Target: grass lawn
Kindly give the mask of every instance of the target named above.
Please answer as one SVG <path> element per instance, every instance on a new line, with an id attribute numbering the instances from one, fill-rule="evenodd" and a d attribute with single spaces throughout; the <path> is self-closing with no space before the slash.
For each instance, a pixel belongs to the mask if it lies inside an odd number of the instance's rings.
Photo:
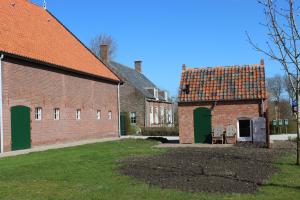
<path id="1" fill-rule="evenodd" d="M 156 142 L 137 140 L 124 140 L 111 142 L 92 144 L 58 150 L 53 150 L 14 157 L 0 159 L 0 199 L 56 199 L 117 199 L 123 200 L 146 199 L 176 199 L 180 200 L 207 199 L 287 199 L 300 199 L 300 167 L 294 166 L 295 156 L 291 155 L 282 159 L 275 165 L 281 169 L 281 172 L 273 176 L 267 185 L 261 187 L 257 193 L 244 195 L 234 194 L 233 195 L 196 193 L 189 193 L 172 190 L 165 190 L 139 182 L 129 177 L 119 175 L 117 170 L 118 164 L 117 160 L 128 156 L 161 153 L 167 150 L 151 148 Z"/>

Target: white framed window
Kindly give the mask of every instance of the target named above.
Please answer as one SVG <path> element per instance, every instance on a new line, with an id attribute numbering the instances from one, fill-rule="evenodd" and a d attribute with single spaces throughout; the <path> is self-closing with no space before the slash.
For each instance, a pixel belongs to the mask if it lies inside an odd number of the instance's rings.
<path id="1" fill-rule="evenodd" d="M 54 108 L 53 112 L 54 116 L 54 120 L 59 120 L 60 118 L 60 109 L 58 108 Z"/>
<path id="2" fill-rule="evenodd" d="M 108 114 L 108 119 L 111 120 L 112 118 L 112 111 L 109 111 Z"/>
<path id="3" fill-rule="evenodd" d="M 158 107 L 155 107 L 154 118 L 154 123 L 157 124 L 159 123 L 159 119 L 158 112 L 159 112 Z"/>
<path id="4" fill-rule="evenodd" d="M 160 123 L 163 124 L 164 124 L 164 107 L 161 107 L 160 110 Z"/>
<path id="5" fill-rule="evenodd" d="M 81 109 L 77 109 L 76 112 L 76 119 L 79 120 L 81 119 Z"/>
<path id="6" fill-rule="evenodd" d="M 168 123 L 172 124 L 173 122 L 172 109 L 169 110 L 168 119 Z"/>
<path id="7" fill-rule="evenodd" d="M 130 115 L 130 120 L 132 124 L 136 124 L 136 112 L 131 112 Z"/>
<path id="8" fill-rule="evenodd" d="M 99 120 L 101 119 L 101 110 L 97 110 L 96 115 L 96 119 Z"/>
<path id="9" fill-rule="evenodd" d="M 40 107 L 36 107 L 35 110 L 35 120 L 40 121 L 42 118 L 42 108 Z"/>
<path id="10" fill-rule="evenodd" d="M 164 91 L 164 100 L 167 101 L 168 101 L 168 92 Z"/>
<path id="11" fill-rule="evenodd" d="M 158 89 L 154 88 L 154 96 L 157 100 L 158 98 Z"/>
<path id="12" fill-rule="evenodd" d="M 150 124 L 153 124 L 154 122 L 154 117 L 153 113 L 154 109 L 153 111 L 153 106 L 151 106 L 150 109 Z"/>

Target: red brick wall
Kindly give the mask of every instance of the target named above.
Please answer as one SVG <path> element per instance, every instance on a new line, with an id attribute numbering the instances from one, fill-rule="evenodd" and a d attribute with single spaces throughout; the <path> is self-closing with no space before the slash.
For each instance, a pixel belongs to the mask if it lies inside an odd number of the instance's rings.
<path id="1" fill-rule="evenodd" d="M 4 141 L 5 151 L 9 151 L 11 146 L 11 138 L 10 107 L 17 105 L 23 105 L 31 108 L 31 138 L 33 147 L 41 145 L 67 142 L 85 139 L 112 137 L 118 137 L 118 119 L 117 96 L 117 85 L 89 78 L 85 76 L 76 75 L 56 70 L 46 69 L 46 67 L 32 64 L 10 59 L 6 59 L 3 63 L 3 101 L 4 135 Z M 37 122 L 34 118 L 34 107 L 42 107 L 42 120 Z M 53 108 L 60 108 L 60 120 L 56 121 L 53 118 Z M 81 109 L 81 120 L 76 120 L 76 109 Z M 97 110 L 101 110 L 101 119 L 97 121 L 96 116 Z M 112 110 L 112 120 L 108 120 L 108 112 Z"/>
<path id="2" fill-rule="evenodd" d="M 251 118 L 260 116 L 260 103 L 256 101 L 232 101 L 228 102 L 218 102 L 214 107 L 212 103 L 206 103 L 190 105 L 186 104 L 180 104 L 178 108 L 179 123 L 179 127 L 180 143 L 194 143 L 194 127 L 193 112 L 196 108 L 200 107 L 204 107 L 208 108 L 212 110 L 212 128 L 220 124 L 226 126 L 230 124 L 237 126 L 237 119 L 241 117 L 247 117 Z"/>

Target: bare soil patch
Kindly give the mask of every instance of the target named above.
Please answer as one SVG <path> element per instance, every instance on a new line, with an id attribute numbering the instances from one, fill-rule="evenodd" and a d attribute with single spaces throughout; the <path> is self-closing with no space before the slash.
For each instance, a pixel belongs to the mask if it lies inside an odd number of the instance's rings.
<path id="1" fill-rule="evenodd" d="M 164 188 L 176 189 L 191 192 L 208 192 L 231 193 L 254 193 L 258 187 L 264 184 L 269 177 L 278 171 L 272 164 L 277 158 L 287 153 L 293 152 L 296 147 L 295 143 L 287 142 L 282 143 L 275 143 L 272 149 L 256 148 L 247 144 L 245 149 L 242 144 L 238 147 L 216 148 L 187 148 L 173 149 L 163 154 L 151 156 L 137 157 L 132 157 L 121 160 L 121 168 L 119 169 L 122 174 L 132 176 L 151 185 L 155 185 Z"/>

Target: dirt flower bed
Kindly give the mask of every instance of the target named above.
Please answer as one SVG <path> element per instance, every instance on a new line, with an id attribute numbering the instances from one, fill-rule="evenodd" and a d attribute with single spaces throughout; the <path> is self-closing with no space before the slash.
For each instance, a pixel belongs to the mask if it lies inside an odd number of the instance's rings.
<path id="1" fill-rule="evenodd" d="M 121 160 L 121 164 L 120 173 L 127 175 L 132 176 L 151 185 L 155 185 L 164 188 L 176 189 L 184 191 L 195 192 L 208 192 L 231 193 L 254 193 L 258 187 L 264 184 L 267 179 L 278 170 L 271 165 L 277 158 L 295 149 L 295 144 L 288 142 L 284 143 L 277 143 L 273 145 L 273 149 L 236 147 L 226 148 L 185 148 L 175 149 L 163 154 L 154 156 L 136 157 L 132 157 Z"/>

